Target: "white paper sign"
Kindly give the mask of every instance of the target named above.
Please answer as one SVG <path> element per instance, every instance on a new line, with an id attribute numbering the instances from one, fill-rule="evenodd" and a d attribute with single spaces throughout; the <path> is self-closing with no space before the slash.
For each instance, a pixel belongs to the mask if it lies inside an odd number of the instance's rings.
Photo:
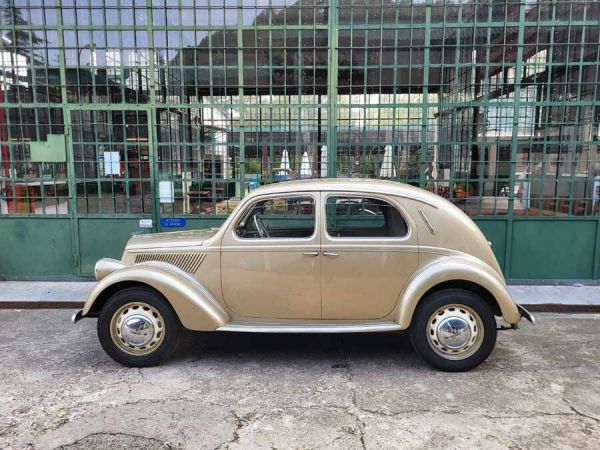
<path id="1" fill-rule="evenodd" d="M 104 152 L 104 169 L 105 175 L 120 175 L 120 156 L 119 152 Z"/>
<path id="2" fill-rule="evenodd" d="M 104 152 L 104 175 L 121 175 L 121 157 L 118 152 Z"/>
<path id="3" fill-rule="evenodd" d="M 169 181 L 159 181 L 159 193 L 160 203 L 174 203 L 174 187 L 173 182 Z"/>
<path id="4" fill-rule="evenodd" d="M 139 222 L 139 227 L 142 228 L 152 228 L 153 223 L 152 219 L 140 219 Z"/>

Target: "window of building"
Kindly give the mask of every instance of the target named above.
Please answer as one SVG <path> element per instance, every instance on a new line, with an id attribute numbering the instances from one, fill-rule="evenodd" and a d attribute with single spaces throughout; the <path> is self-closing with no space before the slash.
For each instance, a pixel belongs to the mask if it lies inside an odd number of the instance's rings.
<path id="1" fill-rule="evenodd" d="M 343 238 L 364 237 L 380 238 L 387 237 L 402 237 L 406 235 L 408 230 L 406 222 L 397 209 L 387 202 L 376 198 L 359 197 L 329 196 L 326 202 L 326 212 L 327 232 L 330 236 Z"/>
<path id="2" fill-rule="evenodd" d="M 283 196 L 255 202 L 251 208 L 236 228 L 236 234 L 242 238 L 307 238 L 313 235 L 315 228 L 315 199 L 309 196 Z"/>

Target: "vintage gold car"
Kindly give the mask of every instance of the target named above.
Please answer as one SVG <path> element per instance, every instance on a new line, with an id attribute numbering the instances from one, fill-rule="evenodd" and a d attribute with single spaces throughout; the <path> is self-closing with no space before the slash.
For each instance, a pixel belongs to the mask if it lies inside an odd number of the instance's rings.
<path id="1" fill-rule="evenodd" d="M 494 347 L 500 319 L 515 329 L 522 316 L 533 322 L 531 315 L 511 299 L 504 278 L 488 242 L 473 221 L 450 202 L 425 190 L 392 181 L 330 179 L 279 183 L 256 189 L 243 200 L 219 229 L 140 235 L 129 240 L 121 260 L 103 259 L 96 264 L 96 277 L 99 282 L 73 321 L 86 317 L 98 317 L 97 330 L 102 347 L 115 360 L 130 367 L 155 365 L 174 350 L 182 327 L 192 330 L 275 333 L 318 333 L 383 332 L 409 329 L 414 348 L 431 366 L 448 371 L 467 371 L 485 360 Z"/>

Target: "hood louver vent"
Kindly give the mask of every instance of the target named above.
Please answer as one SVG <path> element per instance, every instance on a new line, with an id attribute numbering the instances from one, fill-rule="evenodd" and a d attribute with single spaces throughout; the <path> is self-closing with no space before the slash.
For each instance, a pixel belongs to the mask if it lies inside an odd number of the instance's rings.
<path id="1" fill-rule="evenodd" d="M 205 257 L 207 253 L 138 253 L 135 258 L 135 264 L 152 261 L 156 261 L 168 263 L 173 265 L 190 274 L 194 274 L 198 269 Z"/>

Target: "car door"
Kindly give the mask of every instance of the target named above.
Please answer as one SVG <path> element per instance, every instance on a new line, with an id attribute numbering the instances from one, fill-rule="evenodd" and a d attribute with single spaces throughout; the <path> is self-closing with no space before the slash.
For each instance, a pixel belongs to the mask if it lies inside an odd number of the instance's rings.
<path id="1" fill-rule="evenodd" d="M 405 212 L 395 199 L 376 194 L 360 195 L 346 193 L 322 192 L 321 197 L 322 211 L 322 315 L 323 319 L 341 319 L 364 320 L 381 318 L 391 313 L 406 282 L 418 265 L 418 244 L 416 232 Z"/>
<path id="2" fill-rule="evenodd" d="M 321 284 L 319 214 L 319 197 L 317 193 L 271 195 L 259 197 L 240 212 L 240 218 L 232 222 L 223 237 L 221 253 L 222 291 L 225 302 L 235 314 L 245 317 L 273 319 L 321 319 Z"/>

